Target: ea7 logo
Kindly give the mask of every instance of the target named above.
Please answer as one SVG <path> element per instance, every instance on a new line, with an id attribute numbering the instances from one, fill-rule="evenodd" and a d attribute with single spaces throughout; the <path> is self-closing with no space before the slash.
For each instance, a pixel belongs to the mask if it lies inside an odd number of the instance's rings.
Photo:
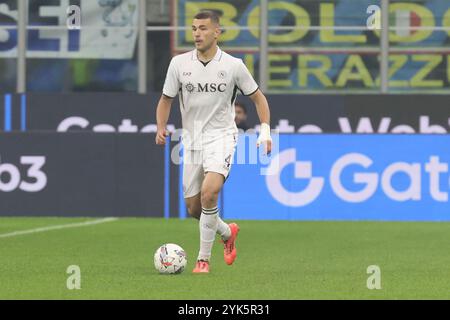
<path id="1" fill-rule="evenodd" d="M 46 158 L 43 156 L 22 156 L 20 159 L 20 164 L 24 166 L 28 166 L 27 174 L 25 178 L 27 181 L 23 180 L 19 168 L 13 164 L 5 163 L 1 163 L 1 157 L 0 160 L 0 192 L 11 192 L 19 189 L 23 191 L 32 193 L 41 191 L 47 186 L 47 176 L 42 170 L 42 169 L 46 162 Z"/>

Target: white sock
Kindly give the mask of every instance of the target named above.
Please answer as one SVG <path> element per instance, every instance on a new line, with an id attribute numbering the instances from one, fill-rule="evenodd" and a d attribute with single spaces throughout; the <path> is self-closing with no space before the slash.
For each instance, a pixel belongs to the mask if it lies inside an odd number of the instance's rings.
<path id="1" fill-rule="evenodd" d="M 218 207 L 212 209 L 208 209 L 202 208 L 202 213 L 200 217 L 199 223 L 200 231 L 200 249 L 198 257 L 198 260 L 203 260 L 210 261 L 211 253 L 217 230 L 218 224 Z"/>
<path id="2" fill-rule="evenodd" d="M 228 240 L 231 236 L 231 230 L 228 224 L 223 221 L 219 216 L 218 218 L 218 223 L 217 234 L 219 234 L 222 238 L 222 240 Z"/>

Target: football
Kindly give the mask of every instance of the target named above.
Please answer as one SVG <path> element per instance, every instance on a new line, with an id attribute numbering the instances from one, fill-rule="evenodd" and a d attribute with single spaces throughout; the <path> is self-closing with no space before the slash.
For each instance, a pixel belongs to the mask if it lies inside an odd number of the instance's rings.
<path id="1" fill-rule="evenodd" d="M 165 244 L 159 247 L 155 253 L 154 258 L 154 264 L 156 269 L 162 274 L 178 274 L 182 272 L 185 268 L 187 264 L 187 256 L 184 250 L 178 245 L 169 243 L 170 244 Z"/>

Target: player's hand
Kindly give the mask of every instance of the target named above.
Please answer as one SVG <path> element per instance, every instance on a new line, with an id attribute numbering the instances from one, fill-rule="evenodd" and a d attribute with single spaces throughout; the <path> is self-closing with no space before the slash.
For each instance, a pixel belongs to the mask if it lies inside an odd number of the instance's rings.
<path id="1" fill-rule="evenodd" d="M 167 137 L 171 134 L 165 129 L 158 129 L 156 136 L 155 141 L 157 145 L 165 145 L 166 141 L 166 137 Z"/>
<path id="2" fill-rule="evenodd" d="M 262 123 L 261 126 L 260 133 L 257 140 L 257 147 L 259 148 L 260 145 L 263 144 L 265 145 L 265 151 L 267 155 L 270 155 L 272 150 L 272 139 L 270 133 L 270 126 L 266 123 Z"/>
<path id="3" fill-rule="evenodd" d="M 266 144 L 265 145 L 265 151 L 267 155 L 270 155 L 272 150 L 272 140 L 268 140 L 262 143 Z"/>

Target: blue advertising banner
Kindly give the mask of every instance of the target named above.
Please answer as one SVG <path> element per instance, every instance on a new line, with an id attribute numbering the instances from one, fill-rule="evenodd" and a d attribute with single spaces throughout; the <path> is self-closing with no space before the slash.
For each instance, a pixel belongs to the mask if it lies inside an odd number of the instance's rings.
<path id="1" fill-rule="evenodd" d="M 449 185 L 450 135 L 280 135 L 278 143 L 268 165 L 264 158 L 254 160 L 247 156 L 244 164 L 242 152 L 237 152 L 232 170 L 224 190 L 224 219 L 305 220 L 369 220 L 450 221 Z M 247 150 L 253 147 L 246 136 L 240 136 L 238 150 Z"/>

